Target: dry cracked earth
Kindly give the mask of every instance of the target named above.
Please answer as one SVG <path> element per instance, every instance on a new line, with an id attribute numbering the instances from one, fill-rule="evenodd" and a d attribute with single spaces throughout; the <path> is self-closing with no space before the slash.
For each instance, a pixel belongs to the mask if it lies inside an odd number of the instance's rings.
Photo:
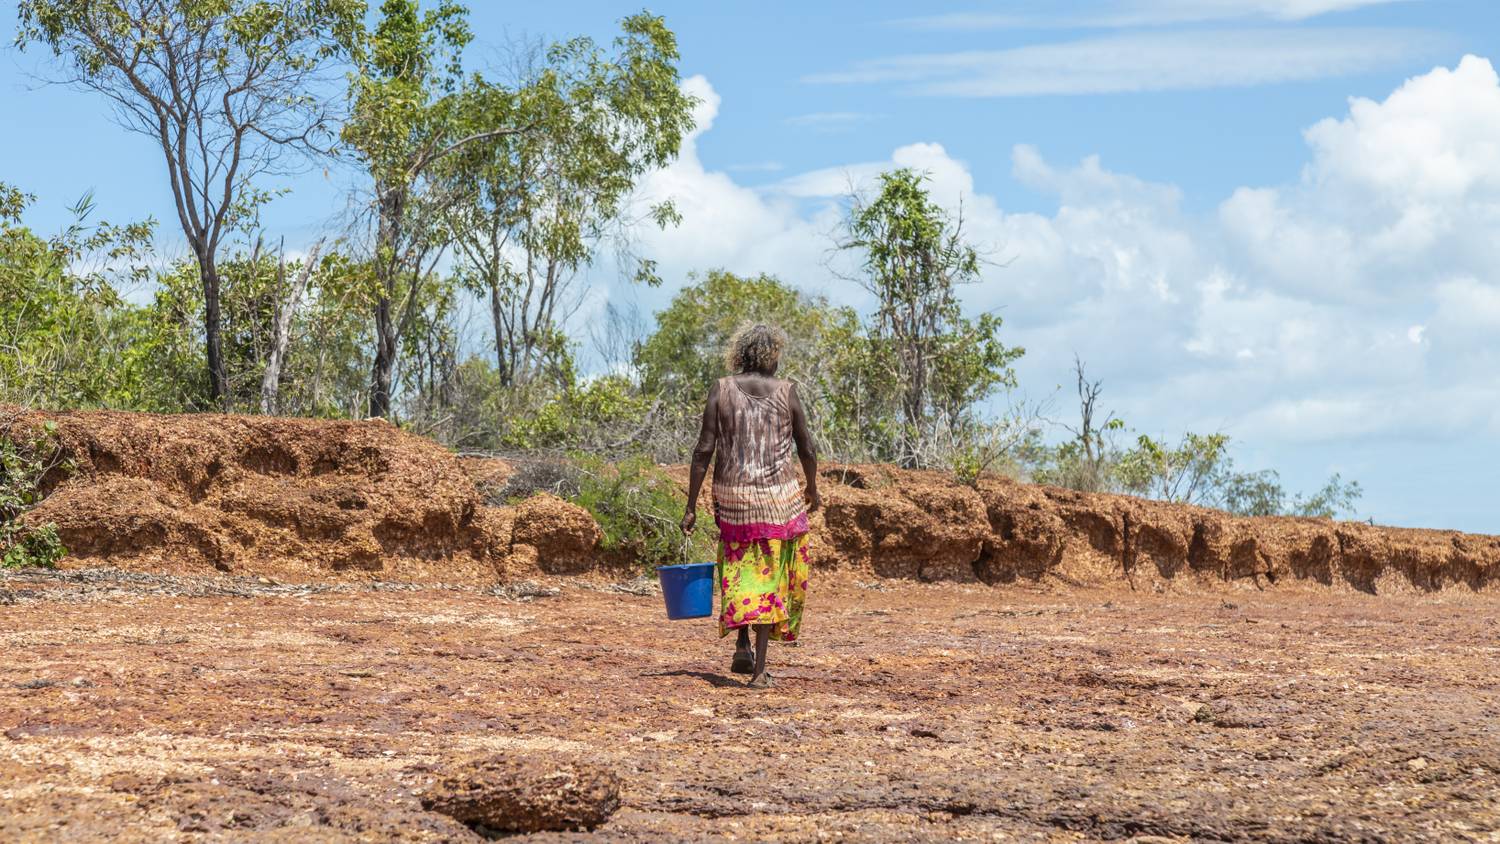
<path id="1" fill-rule="evenodd" d="M 586 760 L 612 768 L 621 777 L 621 808 L 594 833 L 538 833 L 536 840 L 913 840 L 1500 841 L 1500 644 L 1494 596 L 1382 598 L 1322 591 L 1230 591 L 1188 596 L 892 583 L 815 588 L 801 645 L 772 647 L 776 689 L 753 693 L 726 671 L 730 649 L 705 622 L 665 622 L 659 597 L 564 580 L 542 588 L 483 590 L 287 586 L 251 581 L 196 580 L 101 572 L 0 575 L 0 841 L 480 840 L 467 826 L 422 808 L 420 796 L 456 759 L 485 752 Z"/>

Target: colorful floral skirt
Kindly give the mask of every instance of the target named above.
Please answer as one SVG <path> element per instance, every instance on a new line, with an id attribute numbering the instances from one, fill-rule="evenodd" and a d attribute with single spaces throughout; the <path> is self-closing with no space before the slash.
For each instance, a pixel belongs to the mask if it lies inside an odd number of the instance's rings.
<path id="1" fill-rule="evenodd" d="M 771 639 L 789 642 L 797 640 L 807 591 L 809 572 L 809 535 L 805 533 L 788 539 L 760 539 L 742 542 L 720 541 L 717 570 L 721 608 L 719 623 L 721 636 L 744 626 L 772 624 Z"/>

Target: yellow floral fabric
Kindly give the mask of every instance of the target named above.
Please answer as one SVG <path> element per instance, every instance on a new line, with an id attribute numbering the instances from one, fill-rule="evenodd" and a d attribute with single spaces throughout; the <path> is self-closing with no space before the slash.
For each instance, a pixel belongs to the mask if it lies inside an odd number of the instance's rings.
<path id="1" fill-rule="evenodd" d="M 804 533 L 787 539 L 766 538 L 740 542 L 720 540 L 716 571 L 720 597 L 719 623 L 721 636 L 745 626 L 772 624 L 771 639 L 790 643 L 798 638 L 809 577 L 809 535 Z"/>

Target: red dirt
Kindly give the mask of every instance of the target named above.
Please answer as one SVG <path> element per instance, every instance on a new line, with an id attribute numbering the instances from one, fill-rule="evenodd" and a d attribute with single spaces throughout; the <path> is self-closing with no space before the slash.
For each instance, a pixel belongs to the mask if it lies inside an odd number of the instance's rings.
<path id="1" fill-rule="evenodd" d="M 1500 537 L 1448 531 L 1395 528 L 1311 518 L 1237 517 L 1212 509 L 1109 494 L 1095 494 L 987 478 L 973 490 L 934 472 L 906 472 L 883 466 L 832 467 L 822 472 L 826 512 L 813 529 L 828 538 L 826 556 L 879 576 L 999 584 L 1048 581 L 1072 585 L 1125 585 L 1135 590 L 1165 591 L 1234 585 L 1250 588 L 1322 586 L 1372 593 L 1495 590 L 1500 581 Z"/>
<path id="2" fill-rule="evenodd" d="M 354 422 L 219 415 L 162 416 L 111 412 L 27 414 L 29 421 L 51 420 L 71 471 L 49 478 L 50 494 L 27 518 L 34 524 L 55 523 L 69 552 L 63 566 L 76 568 L 104 565 L 134 571 L 192 574 L 216 573 L 263 576 L 291 582 L 369 580 L 481 585 L 539 573 L 557 559 L 577 569 L 579 555 L 597 542 L 597 529 L 585 510 L 558 500 L 528 502 L 520 508 L 486 507 L 478 488 L 504 466 L 491 463 L 475 476 L 447 449 L 378 420 Z M 519 537 L 512 533 L 518 515 L 527 520 Z"/>
<path id="3" fill-rule="evenodd" d="M 61 572 L 0 572 L 0 840 L 471 841 L 478 832 L 594 824 L 606 840 L 941 840 L 1500 841 L 1500 646 L 1494 622 L 1500 538 L 1302 519 L 1237 519 L 1211 510 L 988 480 L 971 490 L 937 475 L 858 465 L 824 471 L 825 510 L 814 519 L 815 576 L 803 643 L 772 650 L 776 689 L 755 694 L 726 672 L 729 650 L 707 622 L 667 623 L 648 583 L 609 585 L 596 524 L 578 507 L 545 495 L 508 508 L 483 503 L 511 471 L 504 461 L 466 460 L 382 422 L 329 422 L 238 417 L 50 414 L 73 469 L 29 518 L 55 522 L 72 553 Z M 574 840 L 574 833 L 541 832 L 536 840 Z"/>
<path id="4" fill-rule="evenodd" d="M 511 601 L 473 589 L 309 588 L 66 573 L 0 576 L 0 687 L 0 841 L 110 840 L 463 841 L 479 839 L 428 804 L 474 754 L 504 754 L 531 772 L 560 766 L 618 776 L 620 808 L 594 833 L 604 840 L 929 840 L 1500 841 L 1500 659 L 1492 598 L 1470 595 L 1375 597 L 1346 591 L 1237 593 L 1164 596 L 1115 591 L 946 584 L 859 587 L 840 577 L 814 583 L 801 646 L 772 646 L 774 689 L 758 694 L 727 672 L 731 646 L 703 622 L 664 623 L 659 598 L 585 589 L 568 579 L 557 598 Z M 578 840 L 551 832 L 535 840 Z"/>

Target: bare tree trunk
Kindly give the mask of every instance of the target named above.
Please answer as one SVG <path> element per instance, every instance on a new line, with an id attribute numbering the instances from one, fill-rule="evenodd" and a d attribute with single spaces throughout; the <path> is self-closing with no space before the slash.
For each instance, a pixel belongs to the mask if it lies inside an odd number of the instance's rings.
<path id="1" fill-rule="evenodd" d="M 395 253 L 398 245 L 397 228 L 404 210 L 399 191 L 390 189 L 377 180 L 376 184 L 379 217 L 374 265 L 379 293 L 375 308 L 376 348 L 373 362 L 368 416 L 388 418 L 391 410 L 391 392 L 399 335 L 392 313 L 392 300 L 397 289 L 395 277 L 400 271 Z"/>
<path id="2" fill-rule="evenodd" d="M 209 379 L 209 401 L 220 410 L 228 411 L 231 407 L 222 347 L 221 321 L 220 281 L 212 254 L 204 249 L 196 249 L 204 295 L 204 323 L 206 360 Z"/>
<path id="3" fill-rule="evenodd" d="M 301 270 L 284 300 L 278 300 L 271 345 L 262 377 L 260 408 L 263 415 L 276 413 L 280 378 L 286 352 L 289 345 L 292 319 L 309 282 L 323 244 L 321 240 L 315 244 L 307 257 Z M 278 267 L 278 288 L 285 285 L 284 249 Z"/>
<path id="4" fill-rule="evenodd" d="M 497 373 L 503 387 L 511 386 L 510 370 L 507 365 L 506 354 L 506 333 L 504 329 L 503 306 L 500 292 L 498 275 L 490 281 L 490 301 L 495 339 Z"/>
<path id="5" fill-rule="evenodd" d="M 376 332 L 376 349 L 373 362 L 368 415 L 372 417 L 388 417 L 390 413 L 392 380 L 396 356 L 396 346 L 395 327 L 391 312 L 391 300 L 383 295 L 376 304 L 375 312 Z"/>

